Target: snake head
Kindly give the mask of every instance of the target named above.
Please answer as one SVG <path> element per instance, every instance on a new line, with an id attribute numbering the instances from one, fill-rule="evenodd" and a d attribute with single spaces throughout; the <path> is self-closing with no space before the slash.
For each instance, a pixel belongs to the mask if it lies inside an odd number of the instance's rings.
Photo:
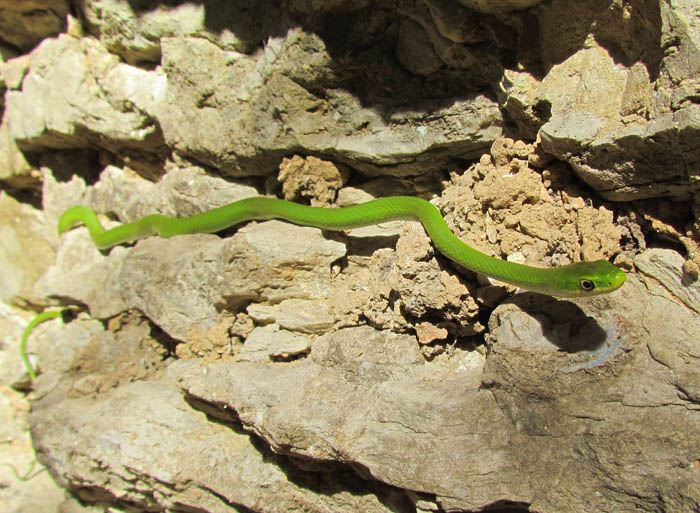
<path id="1" fill-rule="evenodd" d="M 570 264 L 561 268 L 561 274 L 560 278 L 565 289 L 571 292 L 571 297 L 581 297 L 597 295 L 611 292 L 617 289 L 623 285 L 626 279 L 626 273 L 606 260 L 598 260 L 589 262 L 581 262 Z"/>

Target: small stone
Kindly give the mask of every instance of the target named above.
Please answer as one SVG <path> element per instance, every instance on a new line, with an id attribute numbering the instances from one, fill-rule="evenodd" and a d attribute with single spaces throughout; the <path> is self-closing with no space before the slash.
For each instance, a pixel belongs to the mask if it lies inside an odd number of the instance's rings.
<path id="1" fill-rule="evenodd" d="M 447 329 L 440 327 L 428 322 L 420 322 L 415 327 L 416 335 L 420 344 L 429 344 L 437 340 L 445 340 L 448 335 Z"/>

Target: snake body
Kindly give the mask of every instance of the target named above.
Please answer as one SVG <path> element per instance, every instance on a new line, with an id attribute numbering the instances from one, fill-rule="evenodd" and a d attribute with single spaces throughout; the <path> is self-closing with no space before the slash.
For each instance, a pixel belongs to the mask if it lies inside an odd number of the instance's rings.
<path id="1" fill-rule="evenodd" d="M 86 226 L 96 246 L 101 249 L 154 235 L 166 238 L 184 234 L 217 232 L 245 221 L 277 218 L 296 224 L 330 230 L 343 230 L 395 220 L 416 220 L 421 222 L 436 248 L 444 255 L 460 265 L 495 279 L 529 290 L 560 297 L 588 296 L 610 292 L 622 286 L 626 276 L 624 272 L 606 260 L 580 262 L 553 268 L 539 268 L 506 261 L 486 255 L 467 245 L 450 230 L 438 209 L 426 200 L 407 196 L 395 196 L 374 200 L 354 206 L 339 208 L 310 207 L 284 200 L 262 197 L 246 198 L 212 210 L 186 218 L 173 218 L 159 214 L 148 215 L 137 221 L 105 230 L 94 211 L 86 207 L 78 206 L 67 209 L 59 219 L 58 231 L 60 235 L 80 222 Z"/>
<path id="2" fill-rule="evenodd" d="M 20 341 L 20 355 L 27 370 L 31 381 L 32 380 L 36 379 L 36 372 L 30 363 L 26 348 L 28 337 L 37 326 L 42 323 L 51 319 L 62 317 L 62 311 L 45 311 L 36 315 L 28 324 L 22 334 Z"/>
<path id="3" fill-rule="evenodd" d="M 587 296 L 608 293 L 622 286 L 626 277 L 624 272 L 606 260 L 580 262 L 553 268 L 538 268 L 506 261 L 486 255 L 469 246 L 452 233 L 438 209 L 430 203 L 419 198 L 404 196 L 396 196 L 373 200 L 362 204 L 343 208 L 310 207 L 288 201 L 263 197 L 246 198 L 212 210 L 186 218 L 174 218 L 158 214 L 148 215 L 139 220 L 105 230 L 94 211 L 84 206 L 71 207 L 61 215 L 58 225 L 59 236 L 80 222 L 86 226 L 95 245 L 102 249 L 154 235 L 166 238 L 185 234 L 217 232 L 245 221 L 278 218 L 300 225 L 311 226 L 327 230 L 343 230 L 395 220 L 416 220 L 421 222 L 436 248 L 453 261 L 467 268 L 498 280 L 526 289 L 554 296 L 567 297 Z M 37 315 L 24 330 L 20 342 L 20 352 L 31 379 L 36 378 L 36 372 L 31 365 L 26 350 L 27 338 L 39 323 L 62 316 L 61 311 L 47 311 Z"/>

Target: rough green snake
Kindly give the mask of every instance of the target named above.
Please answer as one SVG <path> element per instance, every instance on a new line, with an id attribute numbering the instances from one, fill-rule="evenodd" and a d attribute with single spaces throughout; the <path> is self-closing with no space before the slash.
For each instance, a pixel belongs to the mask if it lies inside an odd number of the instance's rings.
<path id="1" fill-rule="evenodd" d="M 372 200 L 363 204 L 342 208 L 310 207 L 284 200 L 261 197 L 248 198 L 187 218 L 173 218 L 158 214 L 148 215 L 137 221 L 105 230 L 92 210 L 79 206 L 73 207 L 64 212 L 59 220 L 59 235 L 81 222 L 87 227 L 96 246 L 102 249 L 155 234 L 166 238 L 176 235 L 198 233 L 213 233 L 248 220 L 278 218 L 300 225 L 311 226 L 327 230 L 343 230 L 400 219 L 420 221 L 438 250 L 453 261 L 467 268 L 498 280 L 526 289 L 554 296 L 567 297 L 587 296 L 610 292 L 620 287 L 625 281 L 625 273 L 607 261 L 581 262 L 559 267 L 546 269 L 509 262 L 486 255 L 470 247 L 451 232 L 438 209 L 426 200 L 405 195 Z"/>
<path id="2" fill-rule="evenodd" d="M 36 379 L 36 373 L 29 360 L 26 350 L 27 339 L 36 326 L 48 320 L 63 316 L 61 311 L 46 311 L 38 314 L 31 320 L 23 332 L 20 341 L 20 354 L 31 380 Z"/>
<path id="3" fill-rule="evenodd" d="M 310 207 L 284 200 L 262 197 L 243 199 L 209 211 L 186 218 L 173 218 L 158 214 L 148 215 L 137 221 L 105 230 L 94 211 L 86 207 L 76 206 L 68 209 L 61 215 L 58 225 L 59 236 L 80 222 L 85 225 L 96 246 L 101 249 L 155 235 L 167 238 L 177 235 L 199 233 L 213 233 L 245 221 L 278 218 L 300 225 L 316 227 L 327 230 L 343 230 L 400 219 L 420 221 L 437 249 L 446 256 L 462 266 L 490 277 L 525 289 L 553 296 L 566 297 L 590 296 L 611 292 L 622 286 L 626 277 L 624 272 L 606 260 L 576 263 L 553 268 L 538 268 L 506 261 L 486 255 L 469 246 L 452 233 L 438 209 L 426 200 L 405 195 L 372 200 L 363 204 L 342 208 Z M 33 320 L 25 331 L 21 345 L 22 356 L 32 378 L 35 374 L 26 357 L 26 337 L 39 322 L 59 316 L 59 312 L 45 312 Z"/>

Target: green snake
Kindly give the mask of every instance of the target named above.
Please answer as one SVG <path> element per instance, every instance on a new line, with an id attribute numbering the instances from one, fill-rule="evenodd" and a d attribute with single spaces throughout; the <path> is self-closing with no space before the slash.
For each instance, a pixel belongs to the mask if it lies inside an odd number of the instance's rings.
<path id="1" fill-rule="evenodd" d="M 463 242 L 450 230 L 438 209 L 426 200 L 405 196 L 395 196 L 374 200 L 354 206 L 339 208 L 310 207 L 284 200 L 262 197 L 246 198 L 212 210 L 186 218 L 175 218 L 158 214 L 148 215 L 137 221 L 105 230 L 94 211 L 86 207 L 76 206 L 66 210 L 59 219 L 58 228 L 59 236 L 81 222 L 85 225 L 96 246 L 102 249 L 154 235 L 167 238 L 177 235 L 200 233 L 214 233 L 248 220 L 282 219 L 298 225 L 310 226 L 328 230 L 344 230 L 396 220 L 416 220 L 421 222 L 436 248 L 444 255 L 463 267 L 517 287 L 553 296 L 566 297 L 590 296 L 611 292 L 622 286 L 626 277 L 624 272 L 606 260 L 580 262 L 553 268 L 539 268 L 505 261 L 480 252 Z M 20 346 L 22 357 L 32 379 L 36 376 L 26 355 L 26 341 L 33 328 L 42 321 L 61 316 L 59 312 L 44 312 L 31 321 L 23 335 Z"/>
<path id="2" fill-rule="evenodd" d="M 46 311 L 38 314 L 31 320 L 23 332 L 20 341 L 20 354 L 24 364 L 29 374 L 30 380 L 36 379 L 36 373 L 29 360 L 26 349 L 27 339 L 36 326 L 48 320 L 63 316 L 61 311 Z"/>
<path id="3" fill-rule="evenodd" d="M 521 288 L 553 296 L 566 297 L 588 296 L 610 292 L 620 287 L 625 281 L 625 272 L 605 260 L 582 262 L 546 269 L 509 262 L 483 254 L 460 240 L 448 227 L 438 209 L 426 200 L 404 195 L 377 199 L 357 205 L 343 208 L 310 207 L 284 200 L 262 197 L 243 199 L 209 211 L 186 218 L 173 218 L 158 214 L 148 215 L 137 221 L 105 230 L 93 210 L 80 206 L 69 208 L 60 217 L 58 227 L 59 235 L 80 222 L 86 226 L 96 246 L 101 249 L 153 235 L 158 235 L 165 238 L 184 234 L 217 232 L 244 221 L 277 218 L 296 224 L 330 230 L 343 230 L 400 219 L 420 221 L 437 249 L 450 259 L 468 269 Z"/>

